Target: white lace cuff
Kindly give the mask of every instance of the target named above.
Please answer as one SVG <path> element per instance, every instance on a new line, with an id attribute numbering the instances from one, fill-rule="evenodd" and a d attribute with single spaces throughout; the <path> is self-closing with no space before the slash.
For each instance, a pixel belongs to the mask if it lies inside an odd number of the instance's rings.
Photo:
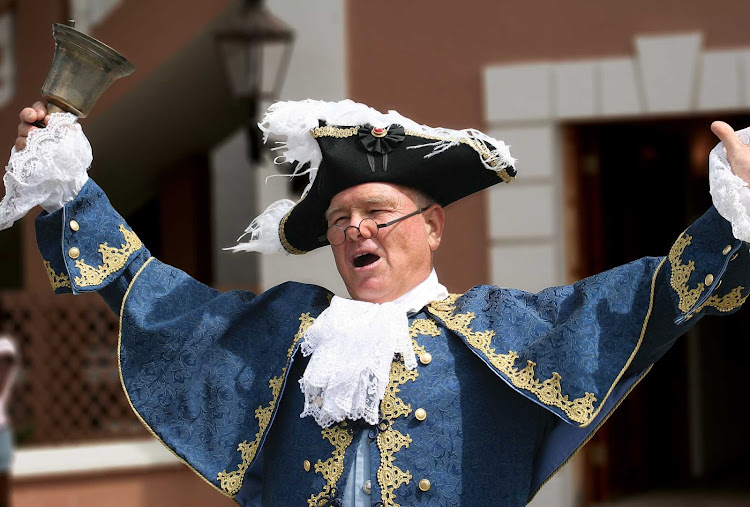
<path id="1" fill-rule="evenodd" d="M 711 152 L 709 158 L 709 172 L 710 192 L 713 199 L 713 203 L 720 215 L 731 223 L 734 237 L 750 243 L 750 190 L 744 181 L 732 172 L 723 143 L 719 143 Z M 736 132 L 743 144 L 750 144 L 750 127 Z"/>
<path id="2" fill-rule="evenodd" d="M 93 159 L 90 145 L 74 115 L 67 113 L 55 113 L 50 116 L 50 122 L 46 128 L 33 130 L 29 134 L 26 148 L 20 151 L 12 150 L 3 180 L 5 185 L 6 195 L 0 203 L 0 230 L 6 229 L 29 212 L 34 206 L 41 205 L 47 212 L 52 212 L 60 208 L 75 198 L 88 179 L 87 171 Z"/>

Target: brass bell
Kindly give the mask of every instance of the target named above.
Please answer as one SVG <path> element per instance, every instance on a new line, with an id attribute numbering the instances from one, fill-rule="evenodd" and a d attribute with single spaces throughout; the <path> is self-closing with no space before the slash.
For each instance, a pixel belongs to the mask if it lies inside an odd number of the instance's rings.
<path id="1" fill-rule="evenodd" d="M 136 69 L 131 63 L 115 50 L 99 41 L 75 29 L 70 21 L 70 26 L 57 23 L 53 25 L 53 34 L 55 41 L 55 52 L 53 62 L 41 91 L 42 96 L 47 100 L 49 113 L 65 111 L 72 113 L 81 118 L 87 117 L 96 102 L 105 90 L 117 79 L 131 74 Z"/>

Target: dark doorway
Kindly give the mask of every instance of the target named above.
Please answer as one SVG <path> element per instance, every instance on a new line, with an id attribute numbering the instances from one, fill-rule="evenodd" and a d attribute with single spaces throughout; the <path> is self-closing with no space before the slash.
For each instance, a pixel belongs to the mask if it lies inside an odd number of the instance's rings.
<path id="1" fill-rule="evenodd" d="M 746 308 L 726 318 L 707 317 L 687 336 L 681 339 L 633 392 L 588 445 L 586 452 L 586 499 L 589 504 L 655 489 L 750 489 L 750 445 L 744 429 L 750 410 L 739 393 L 750 367 L 747 362 L 750 357 L 750 309 Z M 576 186 L 577 258 L 571 261 L 575 277 L 584 277 L 647 255 L 665 255 L 678 235 L 711 205 L 708 181 L 708 154 L 717 141 L 709 129 L 712 118 L 685 118 L 566 126 L 565 137 L 568 149 L 568 182 Z M 735 126 L 750 125 L 750 115 L 721 118 Z"/>

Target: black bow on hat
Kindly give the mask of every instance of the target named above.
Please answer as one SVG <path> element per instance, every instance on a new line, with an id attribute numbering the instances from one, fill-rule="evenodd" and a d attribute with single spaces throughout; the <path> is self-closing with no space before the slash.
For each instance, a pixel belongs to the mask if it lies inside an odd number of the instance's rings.
<path id="1" fill-rule="evenodd" d="M 372 153 L 387 154 L 395 150 L 398 146 L 405 138 L 405 128 L 399 125 L 392 125 L 388 127 L 378 128 L 368 124 L 359 128 L 358 133 L 359 139 L 366 150 Z"/>

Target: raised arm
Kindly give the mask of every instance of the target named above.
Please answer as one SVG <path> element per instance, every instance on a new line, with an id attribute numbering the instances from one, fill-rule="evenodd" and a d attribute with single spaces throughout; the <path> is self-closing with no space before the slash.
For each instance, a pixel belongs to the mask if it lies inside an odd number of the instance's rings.
<path id="1" fill-rule="evenodd" d="M 155 259 L 121 215 L 111 205 L 103 190 L 86 175 L 87 164 L 78 166 L 76 174 L 84 182 L 79 186 L 62 184 L 55 166 L 66 153 L 55 152 L 52 164 L 31 165 L 24 177 L 48 190 L 21 197 L 46 209 L 36 220 L 37 241 L 55 294 L 98 292 L 120 318 L 119 363 L 123 388 L 134 411 L 153 434 L 207 481 L 227 496 L 247 495 L 253 484 L 244 476 L 255 463 L 275 413 L 302 330 L 328 305 L 330 293 L 317 286 L 287 283 L 259 295 L 244 291 L 222 293 L 193 279 L 185 273 Z M 74 124 L 69 117 L 54 115 L 47 119 L 45 110 L 38 105 L 22 110 L 15 155 L 26 155 L 40 137 L 49 133 L 30 124 L 43 119 L 54 127 L 59 118 Z M 22 177 L 10 170 L 11 179 Z M 43 149 L 56 149 L 53 142 Z M 67 133 L 78 134 L 79 126 Z M 19 217 L 26 213 L 13 208 Z M 16 190 L 25 190 L 28 186 L 19 185 Z"/>

